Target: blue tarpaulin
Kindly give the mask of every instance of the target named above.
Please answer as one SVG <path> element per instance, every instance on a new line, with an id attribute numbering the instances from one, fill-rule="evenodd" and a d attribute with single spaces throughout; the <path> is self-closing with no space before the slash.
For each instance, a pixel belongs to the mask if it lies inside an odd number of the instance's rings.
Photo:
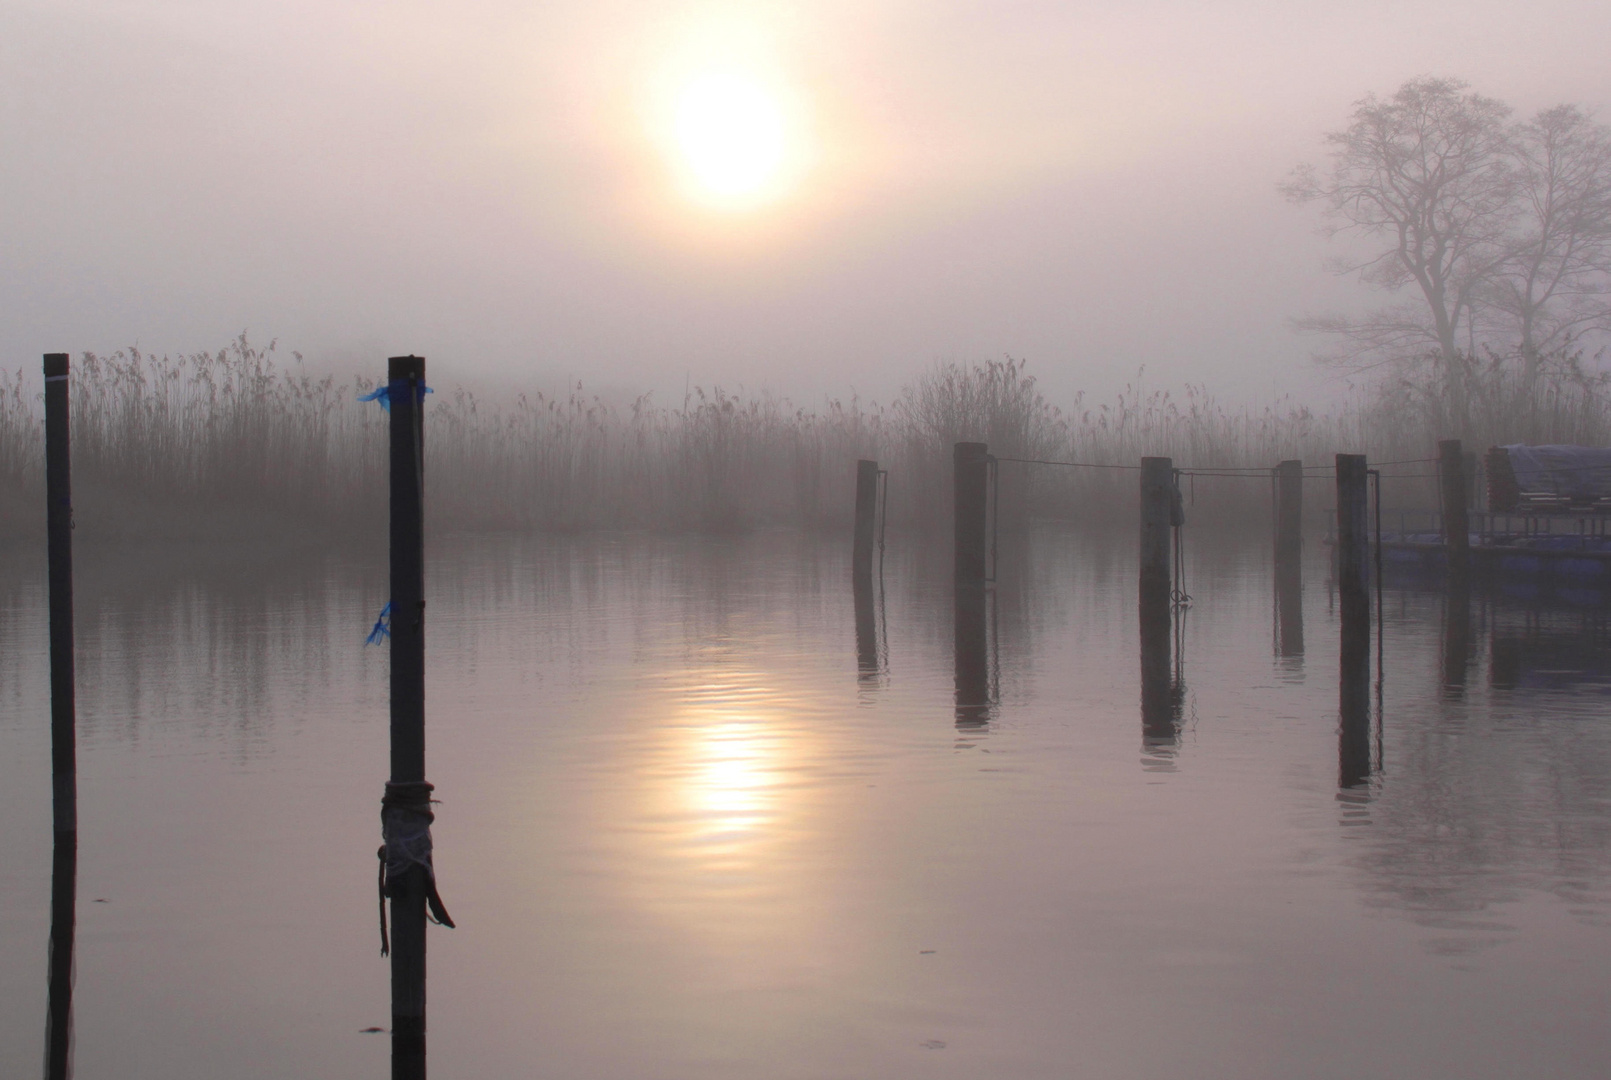
<path id="1" fill-rule="evenodd" d="M 1517 444 L 1504 446 L 1520 490 L 1527 493 L 1547 493 L 1570 498 L 1574 502 L 1591 502 L 1600 498 L 1611 498 L 1611 448 L 1558 445 L 1531 446 Z"/>

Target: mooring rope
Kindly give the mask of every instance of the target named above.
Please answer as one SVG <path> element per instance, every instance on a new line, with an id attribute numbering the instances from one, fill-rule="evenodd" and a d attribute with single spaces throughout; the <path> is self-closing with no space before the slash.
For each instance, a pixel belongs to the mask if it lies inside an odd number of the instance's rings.
<path id="1" fill-rule="evenodd" d="M 1025 459 L 1013 457 L 998 457 L 994 460 L 1022 463 L 1104 469 L 1135 470 L 1141 467 L 1136 465 L 1128 465 L 1093 463 L 1055 461 L 1035 459 Z"/>
<path id="2" fill-rule="evenodd" d="M 1272 471 L 1267 467 L 1253 466 L 1195 466 L 1191 467 L 1181 467 L 1178 471 L 1188 475 L 1253 476 L 1263 477 Z M 997 455 L 993 460 L 1021 463 L 1099 469 L 1136 470 L 1141 466 L 1133 465 L 1029 459 Z M 1381 466 L 1430 463 L 1439 460 L 1435 458 L 1421 459 L 1407 459 L 1376 463 Z M 1302 468 L 1305 473 L 1315 472 L 1330 476 L 1334 466 L 1324 465 L 1307 465 Z M 1405 476 L 1387 478 L 1419 478 L 1424 474 L 1414 474 Z"/>
<path id="3" fill-rule="evenodd" d="M 451 928 L 455 926 L 438 893 L 432 860 L 432 842 L 430 827 L 434 819 L 430 795 L 434 788 L 428 781 L 386 783 L 381 813 L 383 843 L 377 851 L 379 866 L 379 907 L 382 956 L 389 955 L 390 947 L 386 906 L 386 900 L 399 894 L 401 877 L 417 868 L 423 872 L 429 916 L 433 922 Z"/>

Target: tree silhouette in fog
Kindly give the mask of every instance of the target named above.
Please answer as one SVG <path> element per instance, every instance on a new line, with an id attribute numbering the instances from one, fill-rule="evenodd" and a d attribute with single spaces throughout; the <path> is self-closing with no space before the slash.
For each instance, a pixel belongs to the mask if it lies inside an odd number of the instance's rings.
<path id="1" fill-rule="evenodd" d="M 1332 150 L 1329 170 L 1300 165 L 1281 188 L 1291 201 L 1321 205 L 1328 235 L 1350 234 L 1363 240 L 1355 255 L 1332 259 L 1331 269 L 1410 298 L 1363 317 L 1319 316 L 1298 320 L 1301 328 L 1331 335 L 1338 346 L 1324 358 L 1355 372 L 1390 366 L 1407 386 L 1437 398 L 1438 420 L 1456 433 L 1469 434 L 1479 407 L 1535 405 L 1548 380 L 1582 381 L 1581 347 L 1611 327 L 1607 290 L 1611 277 L 1611 133 L 1574 105 L 1556 106 L 1523 123 L 1512 122 L 1510 106 L 1476 93 L 1458 79 L 1412 79 L 1386 100 L 1371 94 L 1356 103 L 1348 127 L 1326 135 Z"/>

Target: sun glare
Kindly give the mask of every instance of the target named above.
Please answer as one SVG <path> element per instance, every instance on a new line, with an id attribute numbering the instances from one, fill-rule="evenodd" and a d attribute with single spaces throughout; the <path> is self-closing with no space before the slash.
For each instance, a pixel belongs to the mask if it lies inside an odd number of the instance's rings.
<path id="1" fill-rule="evenodd" d="M 697 194 L 718 203 L 741 204 L 765 196 L 779 176 L 786 152 L 784 113 L 775 97 L 755 80 L 738 74 L 713 73 L 698 77 L 686 85 L 678 96 L 674 120 L 677 151 Z"/>

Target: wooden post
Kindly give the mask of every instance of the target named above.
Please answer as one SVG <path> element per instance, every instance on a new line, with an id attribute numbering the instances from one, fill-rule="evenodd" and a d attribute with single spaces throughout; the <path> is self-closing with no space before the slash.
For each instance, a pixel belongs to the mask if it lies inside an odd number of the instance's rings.
<path id="1" fill-rule="evenodd" d="M 857 474 L 853 552 L 853 576 L 858 579 L 870 577 L 873 564 L 879 471 L 877 461 L 862 459 L 857 462 Z"/>
<path id="2" fill-rule="evenodd" d="M 43 356 L 45 432 L 53 802 L 54 841 L 48 969 L 45 1074 L 48 1080 L 64 1080 L 70 1073 L 73 957 L 76 921 L 77 814 L 76 809 L 76 705 L 75 701 L 69 393 L 69 356 L 63 352 Z"/>
<path id="3" fill-rule="evenodd" d="M 68 354 L 57 353 L 44 356 L 47 523 L 53 795 L 55 834 L 77 834 L 76 797 L 75 703 L 71 493 Z"/>
<path id="4" fill-rule="evenodd" d="M 1301 459 L 1280 462 L 1276 469 L 1276 496 L 1275 519 L 1276 525 L 1275 560 L 1278 568 L 1297 568 L 1301 562 L 1301 535 L 1303 480 L 1303 465 Z"/>
<path id="5" fill-rule="evenodd" d="M 1174 478 L 1171 458 L 1143 457 L 1140 476 L 1139 601 L 1143 734 L 1146 745 L 1172 744 L 1176 733 L 1171 690 L 1172 571 L 1171 562 L 1171 536 L 1174 502 Z"/>
<path id="6" fill-rule="evenodd" d="M 1467 679 L 1470 650 L 1470 555 L 1468 506 L 1473 494 L 1475 453 L 1463 453 L 1461 440 L 1445 440 L 1439 442 L 1439 476 L 1441 500 L 1443 504 L 1444 539 L 1448 565 L 1447 595 L 1442 671 L 1445 693 L 1457 697 L 1463 692 Z"/>
<path id="7" fill-rule="evenodd" d="M 1367 488 L 1368 480 L 1366 456 L 1339 453 L 1336 457 L 1337 513 L 1337 582 L 1341 622 L 1339 684 L 1339 787 L 1350 788 L 1363 784 L 1370 774 L 1369 724 L 1370 620 Z"/>
<path id="8" fill-rule="evenodd" d="M 954 663 L 956 724 L 959 730 L 983 727 L 989 720 L 989 674 L 986 608 L 986 572 L 988 484 L 988 448 L 985 443 L 959 442 L 954 447 L 955 563 L 954 596 Z"/>
<path id="9" fill-rule="evenodd" d="M 988 482 L 988 447 L 985 443 L 958 442 L 954 447 L 955 569 L 955 583 L 958 588 L 984 588 L 986 573 Z"/>
<path id="10" fill-rule="evenodd" d="M 425 363 L 422 357 L 392 357 L 389 362 L 390 438 L 390 582 L 392 610 L 390 690 L 391 779 L 393 783 L 425 781 L 424 706 L 423 471 L 422 395 L 425 384 Z"/>
<path id="11" fill-rule="evenodd" d="M 390 591 L 392 615 L 390 641 L 390 747 L 391 778 L 383 805 L 383 825 L 390 846 L 395 830 L 417 828 L 422 814 L 429 828 L 429 786 L 425 781 L 423 525 L 423 399 L 426 366 L 422 357 L 391 357 L 388 366 L 390 425 Z M 426 1075 L 426 902 L 429 883 L 422 867 L 412 864 L 397 873 L 397 864 L 388 857 L 387 891 L 391 913 L 392 1070 L 393 1080 L 423 1080 Z"/>
<path id="12" fill-rule="evenodd" d="M 1277 654 L 1282 657 L 1300 657 L 1304 651 L 1302 603 L 1301 537 L 1303 477 L 1301 460 L 1282 461 L 1276 468 L 1275 545 L 1275 567 L 1277 638 Z"/>
<path id="13" fill-rule="evenodd" d="M 1464 476 L 1465 464 L 1460 440 L 1444 440 L 1439 442 L 1439 473 L 1444 539 L 1448 568 L 1451 578 L 1463 581 L 1469 576 L 1470 562 L 1469 537 L 1469 522 L 1467 510 L 1467 488 Z"/>
<path id="14" fill-rule="evenodd" d="M 1337 508 L 1337 579 L 1341 617 L 1344 627 L 1363 627 L 1368 641 L 1369 627 L 1369 553 L 1367 497 L 1367 463 L 1364 455 L 1338 454 L 1336 458 Z"/>
<path id="15" fill-rule="evenodd" d="M 1143 457 L 1140 478 L 1140 564 L 1139 587 L 1141 605 L 1144 611 L 1159 610 L 1168 615 L 1172 585 L 1172 574 L 1170 557 L 1174 483 L 1172 459 L 1162 457 Z"/>

